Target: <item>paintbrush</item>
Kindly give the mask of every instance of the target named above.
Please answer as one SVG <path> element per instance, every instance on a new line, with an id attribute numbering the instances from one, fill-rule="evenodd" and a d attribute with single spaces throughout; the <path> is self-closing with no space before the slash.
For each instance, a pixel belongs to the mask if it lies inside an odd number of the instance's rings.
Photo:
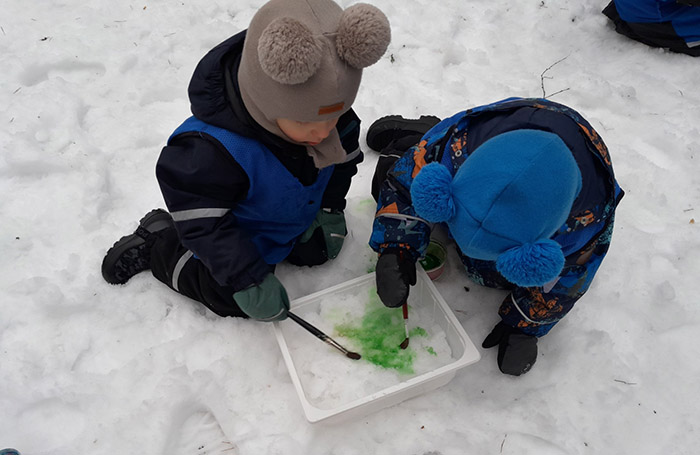
<path id="1" fill-rule="evenodd" d="M 337 349 L 351 359 L 356 360 L 360 359 L 361 355 L 355 352 L 350 352 L 330 337 L 314 326 L 298 316 L 288 311 L 288 317 L 318 338 L 333 347 Z"/>
<path id="2" fill-rule="evenodd" d="M 407 303 L 404 303 L 402 307 L 404 324 L 405 332 L 405 338 L 399 347 L 402 349 L 406 349 L 408 347 L 409 343 L 408 317 L 408 307 Z"/>

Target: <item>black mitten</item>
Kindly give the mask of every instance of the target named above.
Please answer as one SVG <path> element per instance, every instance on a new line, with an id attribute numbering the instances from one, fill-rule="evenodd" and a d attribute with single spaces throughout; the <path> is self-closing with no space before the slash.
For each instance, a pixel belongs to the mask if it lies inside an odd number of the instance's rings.
<path id="1" fill-rule="evenodd" d="M 497 345 L 499 346 L 497 361 L 501 373 L 517 376 L 528 372 L 537 360 L 537 337 L 526 334 L 516 328 L 507 325 L 501 321 L 496 325 L 492 331 L 485 339 L 482 344 L 482 348 L 490 348 Z"/>
<path id="2" fill-rule="evenodd" d="M 303 235 L 299 238 L 294 247 L 288 256 L 287 261 L 295 265 L 302 266 L 313 266 L 325 263 L 328 259 L 332 259 L 336 258 L 342 247 L 347 231 L 344 214 L 342 210 L 321 209 L 317 214 L 315 219 Z"/>
<path id="3" fill-rule="evenodd" d="M 415 262 L 409 253 L 404 250 L 394 249 L 396 250 L 388 250 L 382 253 L 378 260 L 376 268 L 376 276 L 377 292 L 384 305 L 391 308 L 399 307 L 406 303 L 409 293 L 410 286 L 416 284 L 416 267 Z"/>
<path id="4" fill-rule="evenodd" d="M 315 266 L 325 263 L 328 259 L 323 231 L 320 228 L 313 231 L 313 234 L 304 242 L 296 242 L 292 250 L 286 259 L 289 263 L 299 266 Z"/>

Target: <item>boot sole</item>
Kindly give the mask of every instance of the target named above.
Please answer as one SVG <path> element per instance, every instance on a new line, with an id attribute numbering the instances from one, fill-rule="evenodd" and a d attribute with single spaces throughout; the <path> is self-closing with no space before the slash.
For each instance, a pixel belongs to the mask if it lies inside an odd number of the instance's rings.
<path id="1" fill-rule="evenodd" d="M 440 121 L 439 117 L 431 116 L 422 116 L 418 119 L 406 119 L 399 115 L 389 115 L 381 118 L 377 120 L 369 127 L 366 139 L 367 145 L 375 151 L 380 151 L 390 143 L 393 138 L 389 139 L 380 139 L 380 136 L 385 133 L 395 131 L 404 131 L 408 133 L 424 134 Z"/>
<path id="2" fill-rule="evenodd" d="M 119 239 L 108 251 L 103 261 L 101 269 L 103 278 L 110 284 L 124 284 L 129 279 L 121 280 L 112 274 L 112 272 L 116 263 L 127 250 L 138 247 L 146 241 L 136 234 L 130 234 Z"/>
<path id="3" fill-rule="evenodd" d="M 138 247 L 145 242 L 145 239 L 134 233 L 122 237 L 108 250 L 102 263 L 101 271 L 104 279 L 110 284 L 124 284 L 128 280 L 121 280 L 112 274 L 114 265 L 121 256 L 129 249 Z M 174 222 L 168 213 L 160 209 L 154 209 L 145 215 L 139 222 L 139 227 L 148 230 L 148 227 L 159 227 L 149 232 L 155 232 L 165 229 L 170 226 L 174 226 Z M 161 228 L 160 224 L 164 224 Z"/>

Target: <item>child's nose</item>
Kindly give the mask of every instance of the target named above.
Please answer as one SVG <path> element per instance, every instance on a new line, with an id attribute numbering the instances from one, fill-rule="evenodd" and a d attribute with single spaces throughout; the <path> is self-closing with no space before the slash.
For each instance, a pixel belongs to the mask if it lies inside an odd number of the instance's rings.
<path id="1" fill-rule="evenodd" d="M 324 139 L 328 137 L 330 133 L 335 126 L 332 122 L 330 122 L 320 126 L 313 131 L 313 134 L 320 138 L 320 139 Z"/>

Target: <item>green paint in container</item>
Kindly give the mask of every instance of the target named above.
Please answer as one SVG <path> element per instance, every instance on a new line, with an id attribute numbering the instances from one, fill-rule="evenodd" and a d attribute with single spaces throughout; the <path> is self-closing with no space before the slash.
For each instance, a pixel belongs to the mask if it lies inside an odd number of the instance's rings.
<path id="1" fill-rule="evenodd" d="M 424 258 L 420 259 L 420 263 L 422 267 L 426 270 L 431 270 L 436 268 L 440 266 L 442 262 L 437 256 L 433 254 L 427 253 Z"/>
<path id="2" fill-rule="evenodd" d="M 444 271 L 447 254 L 445 247 L 437 241 L 431 240 L 423 257 L 419 259 L 419 262 L 431 280 L 435 280 L 439 278 Z"/>
<path id="3" fill-rule="evenodd" d="M 366 306 L 364 315 L 358 324 L 354 323 L 341 324 L 334 327 L 335 333 L 341 336 L 355 341 L 364 360 L 381 367 L 395 370 L 401 374 L 414 374 L 413 363 L 417 355 L 414 349 L 410 347 L 404 350 L 399 347 L 405 336 L 402 312 L 394 308 L 387 308 L 381 302 L 376 292 L 376 288 L 372 287 L 369 291 L 369 300 Z M 410 336 L 427 336 L 425 329 L 416 326 L 410 332 Z"/>

